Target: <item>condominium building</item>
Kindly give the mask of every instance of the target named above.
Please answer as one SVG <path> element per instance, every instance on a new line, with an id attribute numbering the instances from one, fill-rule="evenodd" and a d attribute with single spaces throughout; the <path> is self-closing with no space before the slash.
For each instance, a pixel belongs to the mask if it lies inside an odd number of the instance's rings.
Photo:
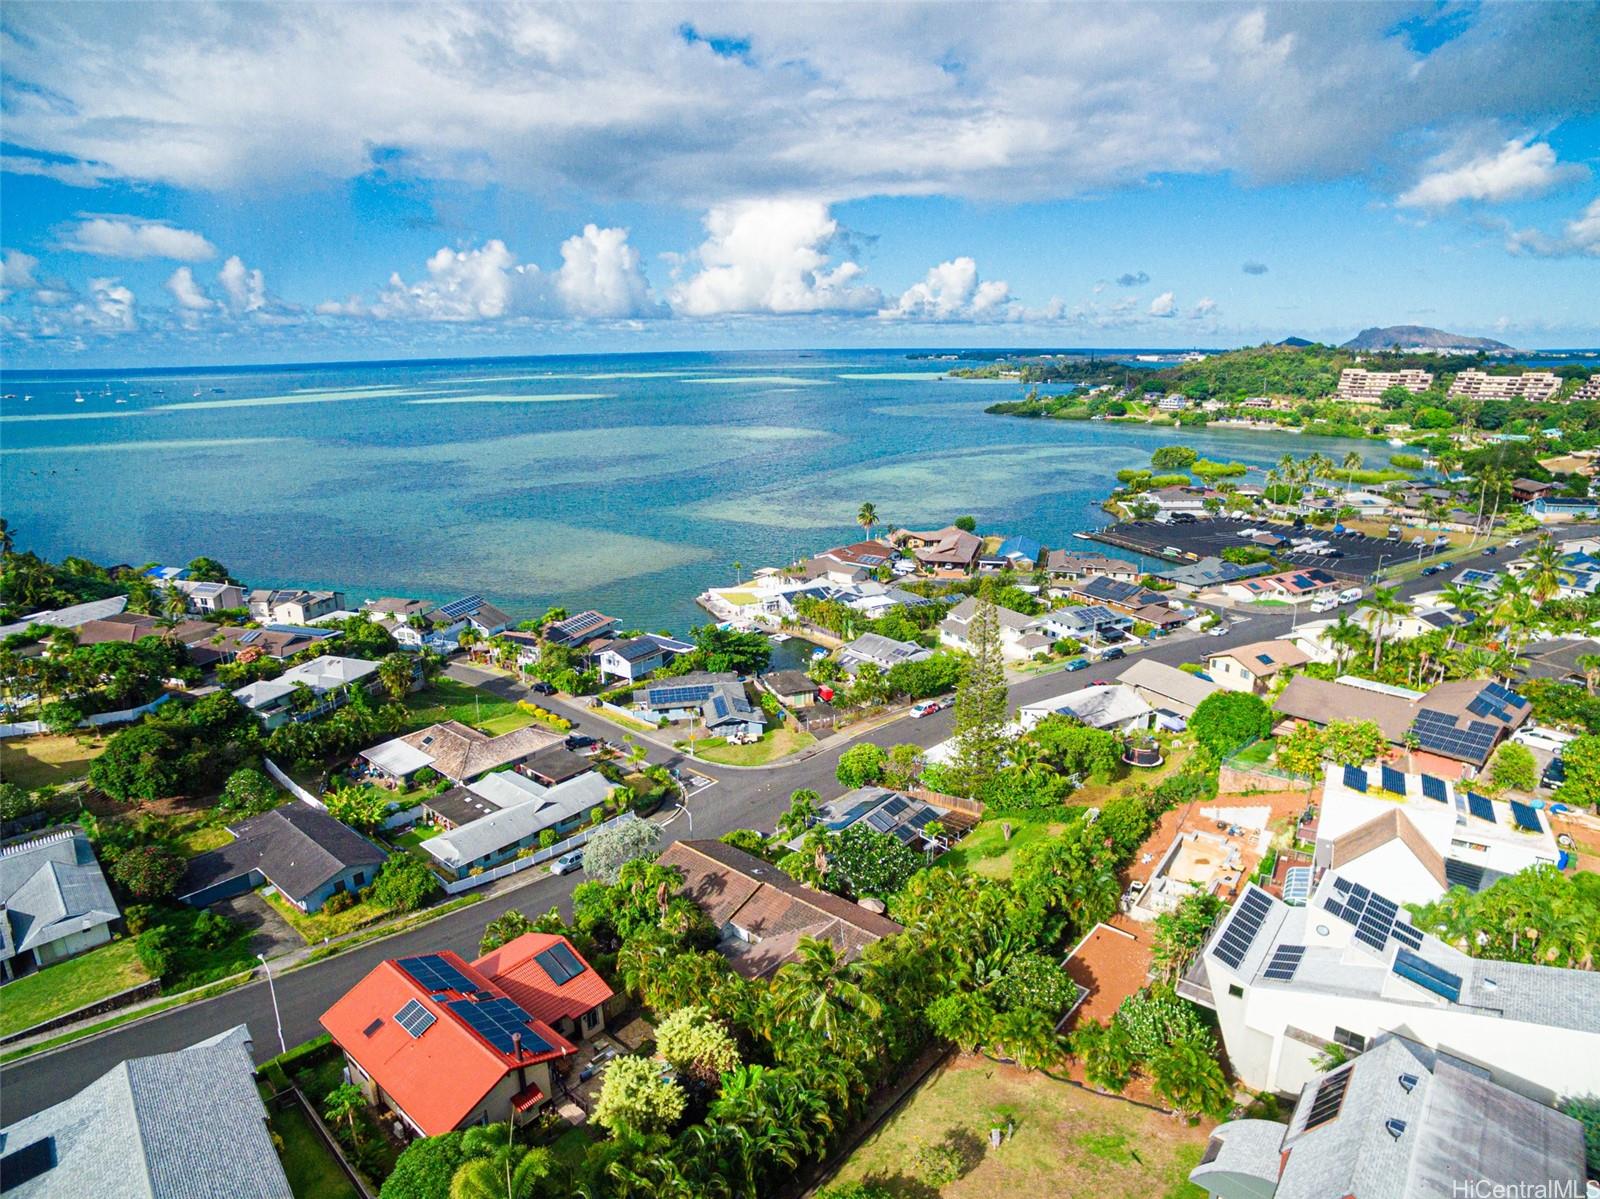
<path id="1" fill-rule="evenodd" d="M 1331 871 L 1324 871 L 1306 906 L 1291 906 L 1252 885 L 1246 889 L 1181 982 L 1179 995 L 1215 1009 L 1230 1061 L 1242 1082 L 1251 1089 L 1295 1094 L 1318 1074 L 1316 1061 L 1330 1044 L 1361 1053 L 1387 1033 L 1400 1033 L 1426 1047 L 1471 1063 L 1500 1085 L 1544 1103 L 1595 1089 L 1595 1063 L 1600 1061 L 1600 973 L 1474 958 L 1414 926 L 1397 901 Z"/>
<path id="2" fill-rule="evenodd" d="M 1592 375 L 1569 397 L 1569 401 L 1589 401 L 1600 400 L 1600 372 Z"/>
<path id="3" fill-rule="evenodd" d="M 1397 385 L 1414 394 L 1426 391 L 1434 382 L 1434 374 L 1417 368 L 1392 372 L 1372 371 L 1361 368 L 1348 368 L 1341 371 L 1336 391 L 1337 399 L 1357 403 L 1378 403 L 1386 390 Z"/>
<path id="4" fill-rule="evenodd" d="M 1548 401 L 1559 391 L 1562 381 L 1555 373 L 1546 371 L 1528 371 L 1514 375 L 1492 375 L 1476 369 L 1468 369 L 1458 373 L 1447 394 L 1453 397 L 1485 400 L 1520 398 L 1537 402 Z"/>

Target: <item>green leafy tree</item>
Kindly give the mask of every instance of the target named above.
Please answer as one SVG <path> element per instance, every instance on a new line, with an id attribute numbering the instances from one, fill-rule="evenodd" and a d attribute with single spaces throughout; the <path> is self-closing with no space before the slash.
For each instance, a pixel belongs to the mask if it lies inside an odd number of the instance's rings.
<path id="1" fill-rule="evenodd" d="M 975 516 L 965 515 L 956 518 L 952 523 L 955 528 L 968 532 L 975 532 L 977 527 L 977 521 Z"/>
<path id="2" fill-rule="evenodd" d="M 792 792 L 789 807 L 778 822 L 778 830 L 785 839 L 796 837 L 805 832 L 817 816 L 820 809 L 820 796 L 814 789 L 802 788 Z"/>
<path id="3" fill-rule="evenodd" d="M 1159 914 L 1155 920 L 1152 941 L 1152 963 L 1157 976 L 1170 985 L 1175 985 L 1183 970 L 1208 939 L 1224 907 L 1220 899 L 1210 893 L 1199 892 L 1184 897 L 1172 911 Z"/>
<path id="4" fill-rule="evenodd" d="M 923 765 L 923 748 L 914 744 L 901 744 L 890 749 L 881 776 L 882 783 L 891 789 L 902 790 L 910 787 L 916 782 Z"/>
<path id="5" fill-rule="evenodd" d="M 836 767 L 836 777 L 839 783 L 849 789 L 879 782 L 888 759 L 887 751 L 880 746 L 867 741 L 846 750 L 841 754 Z"/>
<path id="6" fill-rule="evenodd" d="M 1301 722 L 1288 734 L 1278 739 L 1275 751 L 1276 761 L 1279 767 L 1302 778 L 1314 778 L 1319 775 L 1324 754 L 1324 743 L 1322 731 L 1314 725 Z"/>
<path id="7" fill-rule="evenodd" d="M 1157 1096 L 1181 1114 L 1191 1118 L 1202 1115 L 1220 1118 L 1232 1104 L 1232 1091 L 1212 1046 L 1196 1039 L 1180 1039 L 1163 1045 L 1151 1056 L 1149 1066 Z"/>
<path id="8" fill-rule="evenodd" d="M 1531 792 L 1537 784 L 1538 778 L 1537 764 L 1530 750 L 1516 742 L 1506 741 L 1496 750 L 1490 765 L 1489 776 L 1498 789 Z"/>
<path id="9" fill-rule="evenodd" d="M 1158 471 L 1186 470 L 1200 457 L 1195 449 L 1182 445 L 1164 445 L 1155 450 L 1151 457 L 1151 466 Z"/>
<path id="10" fill-rule="evenodd" d="M 360 1134 L 359 1118 L 366 1106 L 365 1096 L 358 1084 L 344 1083 L 335 1088 L 323 1099 L 323 1117 L 333 1124 L 345 1124 L 353 1140 L 359 1142 Z"/>
<path id="11" fill-rule="evenodd" d="M 954 1044 L 964 1053 L 973 1053 L 981 1045 L 986 1043 L 997 1013 L 993 1004 L 986 993 L 956 990 L 942 995 L 926 1007 L 926 1019 L 935 1035 Z"/>
<path id="12" fill-rule="evenodd" d="M 627 1056 L 613 1059 L 606 1067 L 601 1090 L 592 1114 L 597 1123 L 615 1134 L 625 1129 L 640 1132 L 648 1132 L 672 1127 L 682 1116 L 687 1102 L 683 1089 L 676 1083 L 663 1078 L 661 1066 L 647 1058 Z"/>
<path id="13" fill-rule="evenodd" d="M 380 828 L 394 804 L 388 793 L 376 787 L 362 785 L 341 787 L 324 797 L 328 813 L 336 819 L 363 832 L 373 832 Z"/>
<path id="14" fill-rule="evenodd" d="M 110 871 L 112 878 L 135 898 L 146 901 L 167 898 L 174 894 L 186 868 L 183 859 L 163 846 L 152 844 L 126 849 L 113 863 Z"/>
<path id="15" fill-rule="evenodd" d="M 954 713 L 955 758 L 952 772 L 968 795 L 976 794 L 994 777 L 1001 764 L 1006 744 L 1005 729 L 1009 713 L 1004 663 L 997 615 L 993 604 L 980 599 L 968 628 L 970 657 L 955 696 Z"/>
<path id="16" fill-rule="evenodd" d="M 398 651 L 382 658 L 378 664 L 378 678 L 392 700 L 399 702 L 410 692 L 415 680 L 415 664 L 413 659 L 403 652 Z"/>
<path id="17" fill-rule="evenodd" d="M 448 1194 L 454 1174 L 466 1156 L 462 1146 L 463 1133 L 459 1131 L 413 1141 L 401 1153 L 380 1191 L 380 1199 L 441 1199 Z"/>
<path id="18" fill-rule="evenodd" d="M 689 1006 L 674 1011 L 658 1024 L 656 1031 L 657 1052 L 682 1075 L 704 1084 L 713 1084 L 725 1073 L 741 1065 L 738 1045 L 724 1024 L 712 1016 L 705 1006 Z"/>
<path id="19" fill-rule="evenodd" d="M 199 556 L 188 562 L 187 573 L 190 580 L 198 582 L 221 583 L 237 582 L 231 576 L 227 568 L 214 558 Z"/>
<path id="20" fill-rule="evenodd" d="M 480 956 L 485 955 L 527 933 L 535 931 L 535 923 L 517 909 L 508 910 L 487 923 L 481 938 L 479 949 Z"/>
<path id="21" fill-rule="evenodd" d="M 1561 1105 L 1560 1110 L 1580 1123 L 1583 1129 L 1587 1169 L 1591 1178 L 1600 1176 L 1600 1097 L 1588 1095 L 1566 1099 Z"/>
<path id="22" fill-rule="evenodd" d="M 229 813 L 256 814 L 273 808 L 285 795 L 263 771 L 250 767 L 241 767 L 229 776 L 219 798 L 218 809 Z"/>
<path id="23" fill-rule="evenodd" d="M 925 864 L 922 856 L 893 837 L 875 830 L 860 821 L 843 830 L 834 837 L 827 851 L 828 866 L 827 879 L 830 889 L 841 890 L 857 897 L 873 896 L 886 897 L 901 889 L 909 877 Z"/>
<path id="24" fill-rule="evenodd" d="M 1268 705 L 1259 697 L 1247 692 L 1219 691 L 1207 697 L 1199 704 L 1189 722 L 1189 730 L 1199 744 L 1220 757 L 1231 754 L 1253 741 L 1269 734 L 1273 723 L 1272 712 Z"/>
<path id="25" fill-rule="evenodd" d="M 630 820 L 596 834 L 584 847 L 584 869 L 590 879 L 605 883 L 617 882 L 624 867 L 633 860 L 655 856 L 662 836 L 660 826 L 645 820 Z"/>
<path id="26" fill-rule="evenodd" d="M 1579 737 L 1566 745 L 1561 754 L 1566 772 L 1565 779 L 1553 798 L 1574 807 L 1600 809 L 1600 734 L 1591 733 Z"/>
<path id="27" fill-rule="evenodd" d="M 1387 749 L 1388 742 L 1378 723 L 1371 721 L 1332 721 L 1324 728 L 1322 738 L 1322 755 L 1340 765 L 1360 765 L 1381 756 Z"/>
<path id="28" fill-rule="evenodd" d="M 442 887 L 438 878 L 425 862 L 413 855 L 401 853 L 393 855 L 385 862 L 371 888 L 371 896 L 377 902 L 395 912 L 409 912 L 419 909 L 441 892 Z"/>

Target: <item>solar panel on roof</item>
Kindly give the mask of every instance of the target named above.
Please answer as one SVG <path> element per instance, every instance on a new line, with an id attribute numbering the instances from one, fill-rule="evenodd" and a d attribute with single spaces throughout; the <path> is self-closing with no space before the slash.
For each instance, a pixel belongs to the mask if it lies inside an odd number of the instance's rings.
<path id="1" fill-rule="evenodd" d="M 1353 1067 L 1347 1066 L 1339 1071 L 1325 1076 L 1319 1083 L 1310 1107 L 1304 1129 L 1310 1130 L 1338 1116 Z"/>
<path id="2" fill-rule="evenodd" d="M 451 620 L 471 615 L 476 612 L 485 604 L 481 596 L 472 595 L 441 605 L 439 611 Z"/>
<path id="3" fill-rule="evenodd" d="M 1276 949 L 1264 972 L 1264 978 L 1280 981 L 1291 981 L 1305 952 L 1305 946 L 1300 945 L 1284 944 Z"/>
<path id="4" fill-rule="evenodd" d="M 509 1056 L 513 1051 L 513 1036 L 520 1036 L 522 1048 L 525 1052 L 537 1054 L 548 1052 L 552 1047 L 544 1038 L 530 1028 L 531 1016 L 510 998 L 497 998 L 476 1003 L 469 1000 L 454 1000 L 447 1006 L 471 1028 L 502 1053 Z"/>
<path id="5" fill-rule="evenodd" d="M 894 821 L 880 810 L 869 813 L 865 819 L 865 823 L 871 828 L 881 833 L 887 833 L 894 825 Z"/>
<path id="6" fill-rule="evenodd" d="M 535 955 L 535 959 L 558 986 L 583 973 L 585 969 L 584 963 L 563 943 L 558 943 Z"/>
<path id="7" fill-rule="evenodd" d="M 1367 789 L 1367 776 L 1365 771 L 1359 768 L 1346 765 L 1343 770 L 1343 783 L 1346 788 L 1365 793 Z"/>
<path id="8" fill-rule="evenodd" d="M 1350 894 L 1352 887 L 1352 883 L 1346 878 L 1340 876 L 1333 879 L 1333 887 L 1335 891 L 1346 895 Z"/>
<path id="9" fill-rule="evenodd" d="M 1462 886 L 1474 893 L 1481 889 L 1484 877 L 1484 868 L 1478 865 L 1447 858 L 1445 864 L 1446 883 L 1450 886 Z"/>
<path id="10" fill-rule="evenodd" d="M 1393 930 L 1393 936 L 1398 941 L 1414 950 L 1421 949 L 1423 938 L 1422 933 L 1413 926 L 1403 923 L 1395 923 Z"/>
<path id="11" fill-rule="evenodd" d="M 1406 949 L 1399 949 L 1392 967 L 1394 973 L 1451 1002 L 1459 1002 L 1462 980 L 1460 976 Z"/>
<path id="12" fill-rule="evenodd" d="M 1543 833 L 1544 829 L 1536 811 L 1527 805 L 1516 801 L 1510 801 L 1510 807 L 1513 818 L 1517 825 L 1525 830 L 1537 833 Z"/>
<path id="13" fill-rule="evenodd" d="M 1497 823 L 1492 804 L 1488 799 L 1474 792 L 1469 792 L 1467 798 L 1469 812 L 1475 817 L 1490 823 Z"/>
<path id="14" fill-rule="evenodd" d="M 917 830 L 921 830 L 928 824 L 939 818 L 939 813 L 932 808 L 925 805 L 920 805 L 905 819 L 905 825 Z"/>
<path id="15" fill-rule="evenodd" d="M 902 843 L 908 845 L 918 837 L 918 829 L 906 823 L 893 828 L 889 834 Z"/>
<path id="16" fill-rule="evenodd" d="M 436 1017 L 416 999 L 411 999 L 395 1015 L 396 1022 L 413 1038 L 418 1038 L 436 1021 Z"/>
<path id="17" fill-rule="evenodd" d="M 1380 767 L 1381 781 L 1381 786 L 1384 791 L 1400 795 L 1406 795 L 1406 777 L 1404 773 L 1384 764 Z"/>
<path id="18" fill-rule="evenodd" d="M 440 955 L 422 955 L 397 960 L 397 965 L 424 988 L 430 991 L 450 991 L 471 992 L 478 985 Z"/>
<path id="19" fill-rule="evenodd" d="M 1422 791 L 1425 796 L 1436 801 L 1448 803 L 1448 796 L 1446 786 L 1444 781 L 1434 776 L 1423 774 L 1421 778 Z"/>
<path id="20" fill-rule="evenodd" d="M 896 795 L 883 805 L 884 812 L 891 817 L 897 817 L 910 806 L 910 801 L 900 796 Z"/>
<path id="21" fill-rule="evenodd" d="M 833 820 L 826 822 L 826 827 L 833 831 L 837 831 L 847 827 L 863 816 L 867 811 L 871 810 L 876 802 L 873 798 L 856 803 Z"/>
<path id="22" fill-rule="evenodd" d="M 1218 941 L 1215 952 L 1217 957 L 1232 968 L 1237 968 L 1258 932 L 1265 917 L 1271 909 L 1271 901 L 1260 891 L 1251 889 L 1237 905 L 1233 915 Z"/>
<path id="23" fill-rule="evenodd" d="M 1363 913 L 1355 934 L 1356 938 L 1379 952 L 1384 950 L 1398 914 L 1398 906 L 1383 896 L 1374 894 L 1370 898 Z"/>
<path id="24" fill-rule="evenodd" d="M 1499 703 L 1515 708 L 1520 708 L 1526 705 L 1528 701 L 1520 695 L 1499 683 L 1490 682 L 1484 690 Z"/>

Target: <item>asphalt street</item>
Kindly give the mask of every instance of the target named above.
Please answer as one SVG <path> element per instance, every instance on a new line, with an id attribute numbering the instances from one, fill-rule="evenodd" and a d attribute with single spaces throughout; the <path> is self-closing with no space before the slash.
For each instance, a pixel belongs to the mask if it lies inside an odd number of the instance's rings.
<path id="1" fill-rule="evenodd" d="M 175 1050 L 242 1023 L 250 1028 L 258 1061 L 280 1053 L 280 1039 L 269 985 L 262 979 L 204 1002 L 183 1006 L 17 1062 L 0 1071 L 0 1124 L 11 1123 L 71 1095 L 124 1059 Z M 678 813 L 665 823 L 665 838 L 714 838 L 741 826 L 772 830 L 795 788 L 811 787 L 828 799 L 843 792 L 833 773 L 841 750 L 864 739 L 886 746 L 910 742 L 929 747 L 951 736 L 952 713 L 948 709 L 920 720 L 900 719 L 855 739 L 829 738 L 818 751 L 800 760 L 769 767 L 741 768 L 690 762 L 671 748 L 648 742 L 650 761 L 688 767 L 716 781 L 692 794 L 687 814 Z M 341 995 L 383 959 L 448 949 L 472 959 L 485 923 L 510 908 L 537 914 L 556 904 L 566 910 L 580 874 L 557 878 L 535 868 L 513 889 L 409 931 L 369 943 L 278 977 L 275 986 L 283 1043 L 291 1047 L 322 1033 L 317 1018 Z M 1287 631 L 1298 618 L 1287 609 L 1236 614 L 1226 637 L 1184 633 L 1156 641 L 1133 656 L 1074 675 L 1057 671 L 1024 679 L 1009 688 L 1013 707 L 1042 700 L 1102 678 L 1114 680 L 1139 655 L 1175 665 L 1227 647 L 1270 639 Z M 620 729 L 579 704 L 536 696 L 538 702 L 578 721 L 583 732 L 616 738 Z M 454 664 L 451 674 L 516 699 L 529 693 L 508 677 Z M 1415 579 L 1398 587 L 1402 596 L 1438 588 L 1447 576 Z"/>

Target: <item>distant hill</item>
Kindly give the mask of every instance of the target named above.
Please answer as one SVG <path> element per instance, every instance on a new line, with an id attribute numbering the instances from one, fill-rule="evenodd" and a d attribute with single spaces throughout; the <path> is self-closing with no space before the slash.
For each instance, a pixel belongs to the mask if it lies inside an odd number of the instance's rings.
<path id="1" fill-rule="evenodd" d="M 1290 336 L 1276 343 L 1277 346 L 1291 348 L 1304 348 L 1317 344 L 1309 340 L 1296 336 Z"/>
<path id="2" fill-rule="evenodd" d="M 1470 352 L 1511 350 L 1511 346 L 1497 340 L 1455 334 L 1434 328 L 1419 326 L 1369 327 L 1339 348 L 1348 350 L 1383 351 L 1399 346 L 1403 350 L 1416 350 Z"/>

